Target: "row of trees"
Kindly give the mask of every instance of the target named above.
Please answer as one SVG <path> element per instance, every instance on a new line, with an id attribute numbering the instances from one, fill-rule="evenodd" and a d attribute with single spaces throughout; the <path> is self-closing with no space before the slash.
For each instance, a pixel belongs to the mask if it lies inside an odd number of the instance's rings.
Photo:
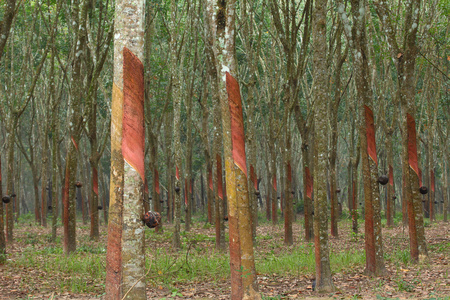
<path id="1" fill-rule="evenodd" d="M 328 255 L 328 218 L 332 237 L 339 237 L 337 219 L 345 201 L 352 216 L 354 231 L 358 230 L 358 206 L 365 210 L 366 272 L 372 275 L 385 274 L 381 234 L 381 214 L 384 207 L 388 226 L 392 226 L 395 209 L 400 207 L 410 232 L 411 256 L 416 261 L 427 252 L 424 236 L 423 213 L 434 221 L 437 208 L 441 209 L 446 220 L 448 209 L 448 118 L 450 110 L 448 98 L 448 63 L 446 43 L 448 7 L 441 1 L 393 3 L 386 1 L 231 1 L 115 1 L 115 7 L 108 1 L 81 0 L 68 3 L 63 1 L 19 2 L 8 0 L 4 4 L 0 43 L 1 88 L 0 92 L 3 174 L 6 179 L 1 215 L 0 259 L 5 259 L 6 241 L 13 241 L 14 218 L 25 211 L 34 211 L 36 223 L 47 227 L 47 218 L 51 216 L 52 239 L 56 239 L 59 214 L 63 217 L 65 253 L 76 251 L 76 221 L 77 199 L 85 221 L 90 215 L 91 239 L 99 238 L 99 209 L 109 212 L 107 292 L 112 297 L 145 297 L 142 212 L 149 209 L 163 213 L 165 220 L 175 223 L 173 249 L 180 249 L 181 218 L 185 220 L 185 231 L 190 229 L 192 212 L 202 208 L 209 222 L 216 224 L 216 249 L 225 249 L 224 214 L 228 215 L 233 298 L 247 297 L 258 298 L 252 240 L 256 234 L 258 207 L 265 208 L 267 217 L 277 224 L 280 208 L 284 219 L 286 244 L 293 244 L 292 222 L 298 207 L 304 214 L 305 240 L 315 239 L 317 290 L 333 290 Z M 386 175 L 388 185 L 380 191 L 378 181 L 386 181 L 379 175 Z M 424 198 L 419 192 L 419 186 L 431 190 Z M 242 270 L 249 270 L 249 275 L 242 276 Z"/>

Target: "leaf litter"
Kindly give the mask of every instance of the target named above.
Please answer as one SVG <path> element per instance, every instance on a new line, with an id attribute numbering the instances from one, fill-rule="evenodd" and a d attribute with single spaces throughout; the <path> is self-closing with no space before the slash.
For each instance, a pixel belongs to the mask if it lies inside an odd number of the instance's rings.
<path id="1" fill-rule="evenodd" d="M 274 272 L 258 273 L 258 259 L 268 256 L 275 257 L 292 252 L 295 246 L 313 247 L 311 243 L 304 241 L 303 227 L 299 221 L 293 224 L 294 246 L 285 246 L 283 242 L 284 230 L 282 224 L 275 226 L 264 223 L 258 227 L 255 254 L 259 289 L 265 299 L 427 299 L 450 299 L 450 223 L 436 222 L 429 225 L 425 228 L 429 257 L 417 264 L 409 262 L 409 240 L 407 228 L 400 227 L 390 228 L 383 228 L 383 247 L 388 274 L 382 277 L 372 278 L 364 275 L 364 260 L 356 265 L 340 266 L 340 270 L 333 273 L 333 281 L 336 288 L 334 293 L 321 295 L 313 290 L 314 271 L 300 270 L 295 274 Z M 7 246 L 8 257 L 6 263 L 0 266 L 0 299 L 104 299 L 104 275 L 80 278 L 72 278 L 77 275 L 68 274 L 63 271 L 54 270 L 47 272 L 39 268 L 39 262 L 24 267 L 19 261 L 27 251 L 36 251 L 46 256 L 44 249 L 63 246 L 48 242 L 48 234 L 43 233 L 46 229 L 36 226 L 19 226 L 15 230 L 15 241 Z M 231 292 L 229 274 L 223 274 L 222 278 L 186 280 L 169 284 L 160 280 L 165 274 L 159 272 L 147 281 L 147 295 L 149 299 L 228 299 Z M 330 257 L 335 253 L 364 250 L 363 223 L 357 236 L 351 232 L 351 224 L 347 221 L 339 222 L 339 238 L 330 238 Z M 214 253 L 214 228 L 200 224 L 193 227 L 189 235 L 191 237 L 202 236 L 196 243 L 203 251 Z M 77 231 L 79 249 L 95 249 L 106 244 L 106 226 L 101 226 L 102 234 L 99 242 L 89 241 L 89 230 L 87 226 L 81 226 Z M 179 259 L 188 254 L 179 255 L 171 251 L 170 237 L 150 233 L 148 243 L 154 249 L 168 249 L 168 254 Z M 75 279 L 81 281 L 87 287 L 85 292 L 69 283 Z M 94 255 L 100 255 L 104 264 L 106 255 L 100 251 Z M 165 225 L 164 232 L 171 232 L 171 225 Z"/>

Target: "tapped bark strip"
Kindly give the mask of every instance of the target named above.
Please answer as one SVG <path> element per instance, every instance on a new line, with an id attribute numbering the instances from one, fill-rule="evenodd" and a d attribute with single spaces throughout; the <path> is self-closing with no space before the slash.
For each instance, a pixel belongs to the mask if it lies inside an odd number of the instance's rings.
<path id="1" fill-rule="evenodd" d="M 243 173 L 247 176 L 247 171 L 245 151 L 245 142 L 244 129 L 242 109 L 242 105 L 240 97 L 240 91 L 239 86 L 236 80 L 231 76 L 229 72 L 226 72 L 226 85 L 228 94 L 230 114 L 231 116 L 231 126 L 232 148 L 233 159 L 236 165 L 241 169 Z"/>
<path id="2" fill-rule="evenodd" d="M 132 53 L 126 46 L 123 50 L 123 96 L 123 132 L 122 151 L 124 159 L 138 172 L 141 177 L 143 182 L 145 181 L 144 160 L 144 114 L 143 116 L 144 105 L 143 101 L 144 97 L 144 88 L 143 65 L 137 56 Z"/>
<path id="3" fill-rule="evenodd" d="M 236 194 L 235 199 L 239 222 L 238 227 L 238 231 L 240 239 L 240 258 L 241 266 L 239 271 L 242 279 L 243 299 L 261 299 L 258 290 L 254 260 L 252 229 L 250 203 L 248 191 L 247 170 L 246 163 L 245 146 L 244 125 L 243 120 L 242 105 L 239 86 L 238 82 L 226 71 L 226 85 L 228 96 L 228 102 L 230 111 L 232 151 L 235 168 L 234 172 L 235 176 L 234 187 Z"/>
<path id="4" fill-rule="evenodd" d="M 292 170 L 290 162 L 290 153 L 289 156 L 286 160 L 287 160 L 287 165 L 286 169 L 287 175 L 285 186 L 286 184 L 285 193 L 286 200 L 285 205 L 285 237 L 284 242 L 288 245 L 292 245 L 293 243 L 292 221 L 293 215 L 292 217 L 293 209 L 293 202 L 292 198 L 293 196 L 291 192 L 292 188 Z"/>
<path id="5" fill-rule="evenodd" d="M 314 235 L 313 230 L 313 213 L 312 192 L 313 188 L 312 184 L 312 180 L 309 167 L 305 166 L 303 169 L 304 182 L 305 200 L 304 218 L 305 220 L 305 241 L 311 241 Z M 303 156 L 306 157 L 306 155 Z"/>
<path id="6" fill-rule="evenodd" d="M 364 105 L 365 115 L 366 136 L 367 142 L 367 150 L 368 154 L 377 166 L 378 165 L 377 161 L 376 146 L 375 137 L 374 118 L 372 109 L 366 105 Z"/>
<path id="7" fill-rule="evenodd" d="M 122 246 L 123 290 L 127 292 L 126 299 L 146 299 L 145 289 L 146 285 L 145 276 L 145 270 L 144 225 L 142 221 L 143 213 L 143 199 L 145 177 L 144 156 L 145 139 L 144 120 L 144 69 L 141 60 L 126 47 L 123 50 L 123 119 L 122 124 L 123 128 L 122 151 L 124 162 L 123 212 Z"/>
<path id="8" fill-rule="evenodd" d="M 419 175 L 419 185 L 422 186 L 421 178 L 420 173 L 421 173 L 418 166 L 417 144 L 416 131 L 416 127 L 414 118 L 408 113 L 407 114 L 407 120 L 408 148 L 408 158 L 409 158 L 408 162 L 413 171 L 415 172 L 418 177 Z"/>
<path id="9" fill-rule="evenodd" d="M 157 170 L 155 168 L 154 173 L 154 183 L 155 189 L 157 194 L 160 195 L 160 191 L 159 178 L 159 174 Z"/>

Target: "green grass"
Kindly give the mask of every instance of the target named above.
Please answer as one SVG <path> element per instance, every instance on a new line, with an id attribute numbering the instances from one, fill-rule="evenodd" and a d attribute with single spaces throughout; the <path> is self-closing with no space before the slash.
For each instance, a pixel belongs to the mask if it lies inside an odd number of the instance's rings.
<path id="1" fill-rule="evenodd" d="M 28 246 L 12 263 L 14 268 L 29 268 L 39 270 L 41 276 L 48 276 L 48 280 L 57 285 L 60 291 L 70 291 L 74 293 L 79 293 L 98 292 L 98 288 L 102 286 L 105 276 L 104 249 L 82 246 L 73 254 L 69 256 L 65 256 L 62 247 L 45 247 L 41 249 L 37 249 L 33 246 Z"/>
<path id="2" fill-rule="evenodd" d="M 439 253 L 450 253 L 450 242 L 445 242 L 447 243 L 435 244 L 431 244 L 428 246 L 428 250 Z"/>
<path id="3" fill-rule="evenodd" d="M 99 255 L 93 255 L 84 251 L 79 249 L 76 253 L 66 256 L 63 253 L 63 249 L 59 247 L 50 247 L 39 250 L 28 247 L 20 256 L 16 258 L 15 263 L 16 266 L 29 267 L 36 268 L 43 272 L 50 273 L 54 272 L 63 274 L 72 275 L 89 276 L 87 277 L 98 278 L 104 276 L 105 273 L 104 268 L 104 257 Z"/>
<path id="4" fill-rule="evenodd" d="M 256 256 L 256 268 L 258 273 L 265 274 L 288 274 L 298 276 L 302 274 L 309 274 L 314 273 L 315 267 L 314 247 L 311 243 L 306 246 L 302 245 L 295 247 L 291 252 L 278 254 L 270 253 L 261 253 Z M 344 269 L 359 265 L 364 265 L 365 261 L 365 255 L 363 251 L 355 250 L 343 251 L 336 253 L 334 252 L 330 254 L 330 261 L 332 272 L 339 272 Z"/>
<path id="5" fill-rule="evenodd" d="M 170 253 L 165 249 L 157 249 L 152 254 L 152 258 L 147 260 L 147 271 L 150 267 L 149 279 L 154 283 L 170 285 L 174 283 L 184 283 L 192 281 L 212 281 L 223 280 L 228 277 L 229 269 L 229 255 L 213 251 L 208 251 L 204 245 L 196 244 L 176 254 Z"/>
<path id="6" fill-rule="evenodd" d="M 410 251 L 409 249 L 395 249 L 397 250 L 390 252 L 392 253 L 385 253 L 385 258 L 388 260 L 390 260 L 395 263 L 399 266 L 400 264 L 404 266 L 406 266 L 411 262 Z"/>

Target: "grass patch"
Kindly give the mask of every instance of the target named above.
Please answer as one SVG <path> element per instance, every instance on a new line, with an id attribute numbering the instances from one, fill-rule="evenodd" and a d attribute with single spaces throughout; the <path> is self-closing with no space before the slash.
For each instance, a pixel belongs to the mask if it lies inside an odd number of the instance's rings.
<path id="1" fill-rule="evenodd" d="M 212 281 L 224 280 L 229 277 L 229 255 L 227 254 L 216 252 L 212 250 L 208 251 L 204 245 L 196 244 L 198 245 L 192 245 L 188 249 L 175 254 L 169 252 L 165 249 L 158 249 L 150 255 L 151 259 L 147 259 L 147 269 L 151 267 L 148 280 L 156 284 L 161 284 L 170 285 L 184 283 L 194 281 Z"/>
<path id="2" fill-rule="evenodd" d="M 39 270 L 39 277 L 47 278 L 48 287 L 44 284 L 40 289 L 53 289 L 57 286 L 59 292 L 68 291 L 76 293 L 96 293 L 100 291 L 99 288 L 103 289 L 103 283 L 105 279 L 106 271 L 105 273 L 104 255 L 96 253 L 101 251 L 84 251 L 82 245 L 77 251 L 69 256 L 65 256 L 62 247 L 45 247 L 41 249 L 37 249 L 33 247 L 28 247 L 12 262 L 10 262 L 12 268 L 23 268 Z M 33 274 L 28 274 L 30 278 L 24 277 L 22 280 L 27 280 L 37 275 Z M 83 247 L 85 249 L 95 249 Z"/>
<path id="3" fill-rule="evenodd" d="M 430 244 L 427 249 L 433 252 L 442 253 L 449 253 L 450 251 L 450 242 L 445 242 L 444 243 L 434 244 Z"/>
<path id="4" fill-rule="evenodd" d="M 270 253 L 260 253 L 256 257 L 256 268 L 258 273 L 265 274 L 271 274 L 275 273 L 280 275 L 287 274 L 298 276 L 302 274 L 310 274 L 315 272 L 315 265 L 314 246 L 311 244 L 307 244 L 306 246 L 302 245 L 294 247 L 292 251 L 278 254 Z M 349 251 L 342 251 L 330 254 L 330 258 L 331 270 L 334 272 L 339 272 L 345 269 L 360 265 L 364 265 L 365 261 L 365 255 L 363 251 L 357 250 L 353 250 Z"/>

